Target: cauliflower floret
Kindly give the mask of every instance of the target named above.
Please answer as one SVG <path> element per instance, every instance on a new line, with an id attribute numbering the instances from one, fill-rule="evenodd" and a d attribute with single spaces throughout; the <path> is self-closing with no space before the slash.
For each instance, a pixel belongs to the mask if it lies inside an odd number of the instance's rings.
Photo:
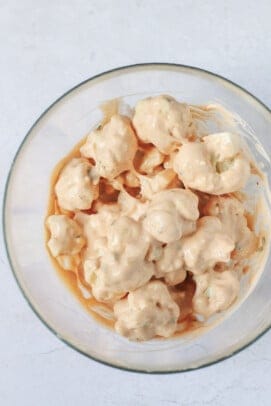
<path id="1" fill-rule="evenodd" d="M 60 255 L 56 257 L 57 262 L 58 262 L 62 269 L 76 272 L 81 262 L 80 255 L 76 254 L 78 255 Z"/>
<path id="2" fill-rule="evenodd" d="M 241 149 L 241 142 L 240 137 L 236 134 L 228 132 L 222 132 L 210 134 L 204 137 L 203 136 L 203 141 L 206 147 L 209 154 L 211 154 L 212 159 L 217 163 L 221 162 L 227 159 L 234 157 L 240 153 Z"/>
<path id="3" fill-rule="evenodd" d="M 155 262 L 162 258 L 163 252 L 163 244 L 160 242 L 154 239 L 151 242 L 148 252 L 146 257 L 147 261 L 153 262 L 153 261 Z"/>
<path id="4" fill-rule="evenodd" d="M 89 278 L 87 281 L 92 287 L 92 293 L 97 300 L 104 302 L 109 302 L 120 298 L 126 295 L 128 291 L 132 291 L 145 284 L 150 280 L 154 272 L 154 265 L 139 258 L 135 259 L 131 258 L 126 258 L 125 256 L 119 257 L 107 251 L 106 256 L 99 258 L 98 263 L 98 268 L 94 269 L 85 269 L 85 272 L 89 274 Z"/>
<path id="5" fill-rule="evenodd" d="M 124 190 L 119 193 L 118 200 L 118 205 L 119 203 L 121 213 L 125 216 L 131 217 L 132 218 L 137 221 L 145 214 L 148 204 L 148 202 L 144 203 L 140 202 L 139 199 L 137 199 L 128 194 L 125 190 Z"/>
<path id="6" fill-rule="evenodd" d="M 176 176 L 175 172 L 171 169 L 165 169 L 152 176 L 147 176 L 139 175 L 141 189 L 141 193 L 142 197 L 149 199 L 151 199 L 155 193 L 157 193 L 165 189 L 169 186 Z"/>
<path id="7" fill-rule="evenodd" d="M 128 258 L 135 259 L 139 257 L 145 258 L 147 251 L 148 251 L 151 239 L 149 235 L 142 228 L 140 223 L 126 216 L 121 216 L 114 222 L 110 226 L 108 230 L 108 246 L 109 250 L 115 254 L 120 256 L 124 256 Z"/>
<path id="8" fill-rule="evenodd" d="M 150 147 L 145 153 L 143 157 L 139 166 L 139 171 L 145 173 L 149 175 L 153 174 L 155 169 L 160 165 L 162 164 L 165 158 L 165 154 L 164 156 L 157 148 L 153 147 Z"/>
<path id="9" fill-rule="evenodd" d="M 245 216 L 245 209 L 241 202 L 232 197 L 212 197 L 204 209 L 205 214 L 208 215 L 217 216 L 220 220 L 227 235 L 232 238 L 235 244 L 236 254 L 239 257 L 247 258 L 251 253 L 255 251 L 257 243 L 257 239 L 254 233 L 247 227 L 247 220 Z"/>
<path id="10" fill-rule="evenodd" d="M 195 221 L 199 218 L 198 203 L 198 197 L 189 190 L 177 189 L 170 189 L 155 194 L 147 209 L 145 217 L 143 221 L 143 225 L 150 234 L 159 241 L 165 243 L 169 243 L 180 239 L 183 235 L 187 235 L 191 233 L 195 230 L 196 225 Z"/>
<path id="11" fill-rule="evenodd" d="M 144 260 L 150 245 L 150 237 L 142 228 L 141 224 L 126 216 L 122 216 L 109 225 L 107 232 L 107 238 L 104 242 L 104 249 L 102 253 L 99 257 L 87 257 L 84 265 L 85 279 L 92 287 L 93 294 L 97 300 L 108 301 L 121 297 L 129 291 L 134 290 L 148 282 L 154 273 L 154 265 Z"/>
<path id="12" fill-rule="evenodd" d="M 227 133 L 210 134 L 203 138 L 203 143 L 187 143 L 181 147 L 173 159 L 173 168 L 185 185 L 194 189 L 217 195 L 229 193 L 242 189 L 245 185 L 250 175 L 250 164 L 242 150 L 240 138 L 235 134 Z"/>
<path id="13" fill-rule="evenodd" d="M 194 276 L 194 280 L 196 283 L 196 290 L 193 299 L 193 308 L 196 313 L 207 318 L 216 313 L 226 310 L 234 301 L 238 295 L 240 288 L 240 284 L 236 272 L 232 271 L 219 272 L 211 271 L 203 274 Z"/>
<path id="14" fill-rule="evenodd" d="M 78 210 L 89 209 L 94 199 L 98 198 L 98 185 L 93 182 L 91 175 L 93 168 L 91 164 L 86 159 L 80 158 L 73 158 L 62 170 L 55 186 L 55 191 L 58 201 L 60 207 L 66 210 L 74 211 Z"/>
<path id="15" fill-rule="evenodd" d="M 123 184 L 124 184 L 129 187 L 134 188 L 140 187 L 140 182 L 138 177 L 136 173 L 131 171 L 128 171 L 124 174 L 123 179 Z"/>
<path id="16" fill-rule="evenodd" d="M 165 273 L 164 279 L 168 286 L 172 286 L 177 285 L 185 281 L 187 274 L 187 272 L 183 269 L 178 270 Z"/>
<path id="17" fill-rule="evenodd" d="M 88 245 L 92 245 L 93 241 L 97 234 L 102 237 L 106 237 L 107 235 L 108 228 L 112 222 L 114 222 L 121 215 L 120 208 L 118 204 L 105 204 L 107 205 L 101 204 L 103 205 L 98 205 L 97 213 L 93 214 L 88 214 L 80 212 L 76 213 L 74 218 L 83 228 L 84 234 L 88 241 Z"/>
<path id="18" fill-rule="evenodd" d="M 200 274 L 206 270 L 212 268 L 217 262 L 228 262 L 230 259 L 230 255 L 234 248 L 234 242 L 224 231 L 220 221 L 217 217 L 206 216 L 199 219 L 196 232 L 190 236 L 183 238 L 182 243 L 182 251 L 186 269 L 196 274 Z"/>
<path id="19" fill-rule="evenodd" d="M 184 262 L 183 258 L 182 245 L 180 240 L 168 244 L 162 249 L 162 253 L 159 259 L 155 264 L 155 276 L 158 278 L 164 277 L 165 281 L 168 285 L 175 285 L 183 282 L 186 278 L 186 272 L 184 269 Z"/>
<path id="20" fill-rule="evenodd" d="M 161 281 L 153 281 L 132 292 L 129 293 L 127 298 L 119 301 L 114 305 L 114 313 L 116 317 L 115 329 L 120 334 L 127 337 L 132 340 L 147 340 L 157 336 L 169 337 L 174 334 L 180 313 L 179 307 L 173 300 L 166 286 Z"/>
<path id="21" fill-rule="evenodd" d="M 129 119 L 123 116 L 118 115 L 114 115 L 107 124 L 104 125 L 101 130 L 92 131 L 88 136 L 86 143 L 81 147 L 80 151 L 83 156 L 94 159 L 96 163 L 95 167 L 100 176 L 108 179 L 112 179 L 119 175 L 122 172 L 131 168 L 131 164 L 135 155 L 137 148 L 137 140 L 130 123 Z"/>
<path id="22" fill-rule="evenodd" d="M 84 235 L 87 241 L 87 249 L 84 257 L 91 258 L 95 258 L 104 255 L 106 251 L 107 243 L 107 235 L 109 226 L 120 216 L 120 211 L 118 205 L 113 204 L 111 205 L 105 205 L 99 208 L 98 213 L 89 215 L 84 213 L 77 213 L 75 216 L 75 220 L 82 226 Z"/>
<path id="23" fill-rule="evenodd" d="M 80 252 L 82 248 L 85 244 L 85 240 L 83 236 L 83 231 L 79 224 L 65 215 L 52 215 L 47 218 L 46 224 L 51 234 L 50 238 L 48 242 L 48 246 L 52 255 L 56 257 L 63 254 L 74 255 Z"/>
<path id="24" fill-rule="evenodd" d="M 143 142 L 154 144 L 160 152 L 167 154 L 171 152 L 191 134 L 192 130 L 193 121 L 191 112 L 187 104 L 177 102 L 174 98 L 164 95 L 159 96 L 150 97 L 138 102 L 135 109 L 135 114 L 133 118 L 133 124 L 138 136 Z"/>

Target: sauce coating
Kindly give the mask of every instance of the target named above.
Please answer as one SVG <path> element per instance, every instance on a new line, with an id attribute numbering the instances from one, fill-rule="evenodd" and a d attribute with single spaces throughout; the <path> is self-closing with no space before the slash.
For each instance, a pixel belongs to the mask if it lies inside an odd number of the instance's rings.
<path id="1" fill-rule="evenodd" d="M 169 337 L 196 329 L 200 324 L 198 316 L 202 316 L 206 319 L 216 313 L 223 312 L 233 304 L 239 294 L 241 274 L 249 271 L 248 259 L 262 247 L 254 228 L 255 214 L 245 210 L 242 201 L 234 197 L 240 194 L 256 166 L 249 160 L 239 136 L 234 133 L 225 132 L 209 134 L 201 133 L 199 122 L 204 120 L 208 111 L 214 108 L 192 106 L 178 102 L 171 97 L 162 95 L 139 101 L 131 118 L 120 115 L 113 106 L 112 113 L 104 119 L 98 129 L 93 131 L 77 145 L 56 167 L 52 177 L 48 210 L 46 221 L 46 241 L 49 253 L 59 273 L 84 306 L 96 319 L 132 340 L 146 340 L 156 337 Z"/>

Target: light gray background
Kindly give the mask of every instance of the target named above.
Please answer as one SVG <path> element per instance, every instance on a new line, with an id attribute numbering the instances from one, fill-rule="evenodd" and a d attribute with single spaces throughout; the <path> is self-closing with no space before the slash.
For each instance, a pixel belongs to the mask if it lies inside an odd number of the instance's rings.
<path id="1" fill-rule="evenodd" d="M 248 89 L 270 107 L 271 103 L 271 4 L 270 0 L 166 0 L 77 0 L 0 0 L 0 169 L 1 195 L 12 158 L 26 132 L 43 110 L 65 91 L 79 82 L 99 72 L 119 66 L 133 63 L 161 61 L 182 63 L 202 67 L 223 75 Z M 132 405 L 186 405 L 271 405 L 271 331 L 252 346 L 231 359 L 210 367 L 189 373 L 159 376 L 151 376 L 124 372 L 101 365 L 75 352 L 63 344 L 46 329 L 31 311 L 20 293 L 9 268 L 1 241 L 0 320 L 0 405 L 50 406 L 91 405 Z"/>

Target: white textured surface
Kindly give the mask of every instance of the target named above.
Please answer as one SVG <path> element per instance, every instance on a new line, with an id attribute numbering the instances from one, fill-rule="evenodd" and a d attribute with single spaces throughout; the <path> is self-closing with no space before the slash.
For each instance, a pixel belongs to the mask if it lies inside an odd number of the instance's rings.
<path id="1" fill-rule="evenodd" d="M 148 0 L 0 0 L 0 113 L 0 131 L 1 149 L 0 168 L 1 196 L 10 163 L 26 131 L 45 108 L 65 91 L 79 82 L 102 71 L 122 65 L 143 62 L 167 61 L 199 66 L 223 75 L 247 88 L 270 107 L 271 103 L 270 79 L 271 41 L 270 30 L 271 0 L 229 0 L 225 1 L 203 0 L 172 0 L 168 1 Z M 14 405 L 67 406 L 79 404 L 120 406 L 125 405 L 220 405 L 270 405 L 271 391 L 271 331 L 253 345 L 234 357 L 216 365 L 196 371 L 182 374 L 149 376 L 124 372 L 101 365 L 82 356 L 64 345 L 47 330 L 32 312 L 19 292 L 8 265 L 1 241 L 0 326 L 0 404 L 7 406 Z"/>

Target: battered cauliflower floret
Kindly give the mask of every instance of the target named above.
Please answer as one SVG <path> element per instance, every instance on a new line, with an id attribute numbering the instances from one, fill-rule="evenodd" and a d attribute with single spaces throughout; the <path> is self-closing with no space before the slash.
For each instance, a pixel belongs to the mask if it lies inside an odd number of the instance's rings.
<path id="1" fill-rule="evenodd" d="M 148 251 L 150 244 L 150 237 L 142 228 L 141 224 L 126 216 L 122 216 L 109 225 L 107 232 L 107 238 L 104 242 L 104 249 L 101 256 L 97 257 L 90 256 L 85 258 L 84 269 L 86 281 L 92 286 L 92 291 L 97 300 L 104 301 L 109 301 L 124 296 L 128 291 L 132 291 L 148 282 L 154 273 L 154 266 L 152 263 L 145 261 L 145 257 Z"/>
<path id="2" fill-rule="evenodd" d="M 178 306 L 173 300 L 165 284 L 159 281 L 153 281 L 132 292 L 129 293 L 127 298 L 119 301 L 114 305 L 114 313 L 117 320 L 115 324 L 115 328 L 118 333 L 132 340 L 147 340 L 156 336 L 169 337 L 175 333 L 178 319 L 180 314 L 180 310 Z"/>
<path id="3" fill-rule="evenodd" d="M 113 222 L 120 216 L 120 211 L 118 205 L 114 204 L 115 205 L 105 205 L 100 208 L 97 214 L 88 215 L 84 213 L 77 213 L 75 216 L 75 220 L 82 226 L 84 235 L 87 241 L 87 248 L 85 256 L 90 257 L 98 257 L 104 255 L 106 249 L 107 241 L 107 237 L 108 229 Z"/>
<path id="4" fill-rule="evenodd" d="M 119 193 L 118 199 L 118 203 L 120 207 L 121 213 L 125 216 L 131 217 L 132 218 L 137 221 L 144 215 L 147 209 L 148 203 L 149 202 L 143 203 L 141 202 L 137 199 L 128 194 L 125 190 L 124 190 Z"/>
<path id="5" fill-rule="evenodd" d="M 188 190 L 180 189 L 169 189 L 155 194 L 147 209 L 145 217 L 143 221 L 143 225 L 150 234 L 159 241 L 165 243 L 169 243 L 178 240 L 183 236 L 191 233 L 195 230 L 196 224 L 195 223 L 199 216 L 198 205 L 198 198 L 195 194 Z"/>
<path id="6" fill-rule="evenodd" d="M 245 185 L 250 175 L 250 164 L 242 149 L 240 138 L 236 134 L 228 133 L 218 133 L 203 137 L 203 142 L 199 143 L 187 143 L 180 148 L 173 161 L 173 167 L 179 177 L 186 186 L 201 191 L 217 195 L 229 193 L 242 189 Z"/>
<path id="7" fill-rule="evenodd" d="M 196 274 L 202 273 L 208 269 L 211 269 L 216 263 L 221 262 L 227 263 L 230 259 L 230 255 L 234 248 L 234 241 L 224 232 L 223 227 L 219 219 L 215 217 L 207 216 L 199 219 L 196 232 L 190 236 L 183 238 L 182 243 L 182 251 L 186 269 Z"/>
<path id="8" fill-rule="evenodd" d="M 155 145 L 160 152 L 167 154 L 171 152 L 187 138 L 193 132 L 193 123 L 192 114 L 187 104 L 177 102 L 174 98 L 166 95 L 159 95 L 161 96 L 150 97 L 138 102 L 135 108 L 135 113 L 133 119 L 133 124 L 138 136 L 141 141 Z"/>
<path id="9" fill-rule="evenodd" d="M 152 199 L 153 195 L 165 189 L 167 189 L 176 176 L 175 172 L 171 169 L 165 169 L 152 176 L 145 176 L 139 175 L 140 184 L 141 188 L 141 196 L 147 199 Z"/>
<path id="10" fill-rule="evenodd" d="M 100 176 L 109 179 L 113 179 L 121 173 L 131 168 L 132 162 L 137 149 L 137 140 L 130 123 L 129 119 L 123 116 L 117 115 L 113 115 L 108 123 L 103 126 L 101 130 L 92 131 L 88 136 L 86 143 L 81 147 L 80 151 L 83 156 L 94 159 L 96 163 L 95 167 Z"/>
<path id="11" fill-rule="evenodd" d="M 183 269 L 178 270 L 165 273 L 164 279 L 166 283 L 168 286 L 172 286 L 177 285 L 185 281 L 187 274 L 187 272 Z"/>
<path id="12" fill-rule="evenodd" d="M 139 171 L 145 173 L 149 175 L 153 174 L 155 170 L 158 166 L 162 164 L 165 158 L 165 155 L 160 152 L 157 148 L 153 147 L 151 147 L 145 152 L 143 157 L 139 166 Z"/>
<path id="13" fill-rule="evenodd" d="M 186 278 L 186 272 L 184 268 L 184 263 L 181 240 L 175 241 L 166 245 L 162 250 L 159 260 L 155 264 L 155 277 L 159 278 L 163 277 L 168 285 L 175 285 L 183 282 Z"/>
<path id="14" fill-rule="evenodd" d="M 232 238 L 235 244 L 235 248 L 238 256 L 246 258 L 256 249 L 257 239 L 254 233 L 249 229 L 247 224 L 247 220 L 245 216 L 245 210 L 243 204 L 234 197 L 212 197 L 204 209 L 205 214 L 208 215 L 217 216 L 220 220 L 222 224 L 224 230 L 226 234 Z"/>
<path id="15" fill-rule="evenodd" d="M 91 173 L 93 169 L 92 165 L 85 159 L 81 158 L 73 158 L 62 170 L 55 186 L 55 191 L 59 205 L 63 209 L 73 211 L 87 209 L 91 207 L 92 203 L 98 196 L 98 186 L 95 181 L 93 181 Z"/>
<path id="16" fill-rule="evenodd" d="M 226 310 L 234 301 L 238 295 L 240 288 L 239 280 L 235 271 L 229 271 L 219 272 L 211 271 L 203 274 L 194 276 L 194 280 L 196 283 L 196 290 L 193 299 L 193 303 L 194 311 L 205 318 L 209 317 L 216 313 Z"/>
<path id="17" fill-rule="evenodd" d="M 74 255 L 80 252 L 82 248 L 85 244 L 85 240 L 82 229 L 78 223 L 65 215 L 52 215 L 47 218 L 46 224 L 50 232 L 50 238 L 48 242 L 48 246 L 52 255 L 55 257 L 65 254 Z"/>
<path id="18" fill-rule="evenodd" d="M 133 188 L 141 187 L 140 186 L 140 182 L 138 177 L 136 173 L 131 171 L 127 171 L 124 175 L 123 183 L 127 186 Z"/>
<path id="19" fill-rule="evenodd" d="M 98 266 L 96 269 L 86 270 L 89 274 L 89 281 L 92 288 L 92 293 L 97 300 L 104 302 L 110 302 L 120 298 L 141 286 L 145 285 L 151 278 L 154 272 L 154 265 L 139 258 L 136 259 L 123 257 L 117 257 L 113 254 L 109 252 L 106 256 L 98 259 Z"/>
<path id="20" fill-rule="evenodd" d="M 81 259 L 79 254 L 75 255 L 60 255 L 56 257 L 56 259 L 59 265 L 65 270 L 76 272 L 81 262 Z"/>
<path id="21" fill-rule="evenodd" d="M 110 226 L 108 230 L 108 247 L 111 252 L 115 254 L 120 256 L 124 256 L 130 259 L 145 258 L 145 257 L 150 245 L 151 239 L 149 235 L 143 229 L 140 222 L 138 222 L 126 216 L 121 216 L 114 222 Z"/>

